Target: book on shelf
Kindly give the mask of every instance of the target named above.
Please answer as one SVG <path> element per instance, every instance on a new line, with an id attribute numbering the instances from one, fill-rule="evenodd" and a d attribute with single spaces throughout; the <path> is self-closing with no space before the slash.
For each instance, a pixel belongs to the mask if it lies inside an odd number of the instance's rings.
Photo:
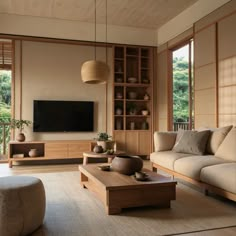
<path id="1" fill-rule="evenodd" d="M 24 158 L 24 154 L 13 154 L 12 157 L 15 158 Z"/>

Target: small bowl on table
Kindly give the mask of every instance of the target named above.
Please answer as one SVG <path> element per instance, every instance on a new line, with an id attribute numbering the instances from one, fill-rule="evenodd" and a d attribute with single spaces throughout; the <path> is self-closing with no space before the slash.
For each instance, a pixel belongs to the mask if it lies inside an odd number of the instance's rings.
<path id="1" fill-rule="evenodd" d="M 104 165 L 99 165 L 98 168 L 103 171 L 110 171 L 110 167 L 112 167 L 110 165 L 106 165 L 102 164 Z"/>

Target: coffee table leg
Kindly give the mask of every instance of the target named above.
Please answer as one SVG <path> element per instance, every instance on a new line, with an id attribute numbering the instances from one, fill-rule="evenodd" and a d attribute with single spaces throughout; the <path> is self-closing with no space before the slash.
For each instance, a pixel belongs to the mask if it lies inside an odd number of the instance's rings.
<path id="1" fill-rule="evenodd" d="M 108 163 L 112 163 L 113 158 L 112 157 L 108 157 Z"/>
<path id="2" fill-rule="evenodd" d="M 121 213 L 122 209 L 118 207 L 110 207 L 106 206 L 106 212 L 108 215 L 112 215 L 119 214 Z"/>
<path id="3" fill-rule="evenodd" d="M 88 177 L 81 172 L 80 173 L 80 183 L 85 189 L 86 187 L 85 185 L 84 182 L 88 181 Z"/>
<path id="4" fill-rule="evenodd" d="M 83 155 L 83 165 L 86 165 L 88 162 L 88 157 L 85 155 Z"/>

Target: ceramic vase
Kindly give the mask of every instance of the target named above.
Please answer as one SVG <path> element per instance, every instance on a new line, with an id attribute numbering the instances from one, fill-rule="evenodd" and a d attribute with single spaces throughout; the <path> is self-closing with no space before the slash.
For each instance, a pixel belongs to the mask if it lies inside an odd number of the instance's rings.
<path id="1" fill-rule="evenodd" d="M 97 141 L 97 145 L 101 146 L 103 149 L 103 151 L 109 150 L 110 149 L 114 149 L 114 145 L 115 141 Z"/>
<path id="2" fill-rule="evenodd" d="M 31 149 L 29 152 L 29 156 L 32 157 L 36 157 L 40 154 L 39 153 L 37 149 Z"/>
<path id="3" fill-rule="evenodd" d="M 25 135 L 23 133 L 19 133 L 16 137 L 16 140 L 20 142 L 24 142 L 25 140 Z"/>

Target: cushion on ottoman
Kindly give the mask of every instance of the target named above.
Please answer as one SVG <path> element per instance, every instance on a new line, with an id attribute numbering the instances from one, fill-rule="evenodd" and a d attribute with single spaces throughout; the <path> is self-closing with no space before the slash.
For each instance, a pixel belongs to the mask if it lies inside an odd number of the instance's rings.
<path id="1" fill-rule="evenodd" d="M 27 235 L 31 233 L 39 227 L 43 222 L 44 217 L 45 213 L 45 192 L 43 184 L 40 179 L 34 177 L 24 176 L 9 176 L 7 177 L 1 177 L 0 180 L 0 235 L 8 236 L 12 236 Z"/>

